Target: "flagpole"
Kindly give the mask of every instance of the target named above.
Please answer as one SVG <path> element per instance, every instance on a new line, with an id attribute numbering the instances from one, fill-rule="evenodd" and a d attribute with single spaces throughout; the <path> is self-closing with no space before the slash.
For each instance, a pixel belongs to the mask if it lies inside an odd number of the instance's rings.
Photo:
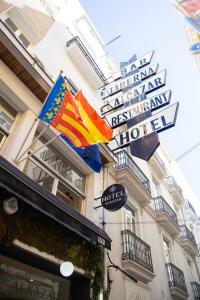
<path id="1" fill-rule="evenodd" d="M 19 150 L 15 159 L 16 162 L 18 162 L 23 156 L 37 141 L 45 131 L 49 128 L 49 124 L 46 124 L 46 126 L 38 136 L 34 138 L 30 146 L 25 149 L 21 155 L 19 155 L 24 145 L 27 140 L 30 133 L 34 125 L 36 120 L 38 120 L 38 118 L 37 118 L 41 113 L 43 109 L 44 105 L 45 105 L 52 90 L 55 86 L 59 78 L 63 73 L 63 70 L 60 70 L 59 74 L 56 79 L 52 87 L 47 95 L 40 111 L 38 115 L 37 115 L 36 114 L 36 118 L 32 126 L 27 134 L 25 139 Z"/>
<path id="2" fill-rule="evenodd" d="M 23 152 L 22 154 L 21 152 L 21 155 L 17 157 L 16 162 L 18 162 L 29 149 L 34 146 L 37 141 L 43 134 L 47 129 L 48 127 L 49 129 L 49 124 L 46 124 L 48 125 L 44 124 L 47 126 L 45 126 L 41 132 L 37 135 L 38 136 L 34 138 L 31 144 L 31 145 L 28 146 Z M 23 144 L 24 146 L 24 143 Z"/>
<path id="3" fill-rule="evenodd" d="M 47 142 L 40 147 L 36 150 L 27 155 L 26 157 L 20 160 L 18 160 L 17 164 L 18 162 L 18 164 L 22 162 L 30 157 L 34 154 L 36 153 L 46 146 L 59 137 L 57 134 L 56 136 L 55 136 L 52 138 Z"/>

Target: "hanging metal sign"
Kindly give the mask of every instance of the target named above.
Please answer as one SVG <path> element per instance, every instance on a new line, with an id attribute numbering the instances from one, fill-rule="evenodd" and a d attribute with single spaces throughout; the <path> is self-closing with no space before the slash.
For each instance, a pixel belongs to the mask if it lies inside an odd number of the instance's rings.
<path id="1" fill-rule="evenodd" d="M 142 101 L 138 102 L 106 115 L 105 119 L 111 128 L 115 128 L 120 126 L 127 122 L 128 120 L 148 111 L 153 111 L 166 105 L 170 103 L 171 94 L 171 90 L 169 90 L 164 92 L 150 98 L 148 98 Z"/>
<path id="2" fill-rule="evenodd" d="M 133 86 L 140 83 L 144 80 L 156 74 L 159 66 L 158 64 L 145 68 L 141 71 L 137 73 L 125 78 L 121 78 L 110 83 L 106 85 L 99 90 L 100 95 L 103 99 L 107 97 L 117 93 L 121 91 L 121 90 L 130 86 L 134 87 Z"/>
<path id="3" fill-rule="evenodd" d="M 127 190 L 120 184 L 114 184 L 110 186 L 103 192 L 103 193 L 101 197 L 101 205 L 106 209 L 110 211 L 116 211 L 123 207 L 125 204 L 127 200 Z"/>
<path id="4" fill-rule="evenodd" d="M 127 123 L 128 129 L 115 136 L 108 144 L 109 148 L 113 151 L 129 146 L 131 154 L 142 159 L 147 160 L 150 158 L 160 144 L 157 133 L 165 130 L 171 127 L 175 126 L 179 103 L 178 102 L 152 116 L 152 112 L 170 103 L 171 95 L 171 90 L 166 91 L 148 98 L 145 96 L 166 85 L 166 70 L 163 70 L 156 74 L 158 67 L 157 65 L 140 70 L 142 68 L 150 63 L 154 52 L 153 51 L 138 60 L 135 55 L 127 62 L 121 63 L 121 76 L 115 77 L 116 79 L 99 90 L 104 101 L 104 104 L 101 108 L 101 112 L 107 122 L 111 128 L 116 128 Z"/>
<path id="5" fill-rule="evenodd" d="M 154 132 L 160 132 L 165 130 L 171 127 L 175 126 L 179 103 L 178 102 L 163 110 L 143 121 L 123 132 L 114 137 L 114 138 L 108 145 L 109 147 L 112 151 L 121 148 L 128 146 L 130 143 L 139 139 Z"/>
<path id="6" fill-rule="evenodd" d="M 133 71 L 141 68 L 149 64 L 150 64 L 151 61 L 154 53 L 154 51 L 152 51 L 142 57 L 138 59 L 132 63 L 128 65 L 121 69 L 121 76 L 125 76 L 129 73 Z"/>
<path id="7" fill-rule="evenodd" d="M 102 107 L 101 110 L 105 108 L 105 106 L 108 106 L 113 108 L 111 109 L 116 109 L 123 105 L 126 102 L 138 96 L 145 95 L 150 93 L 164 86 L 165 86 L 166 80 L 166 70 L 163 70 L 149 79 L 145 81 L 141 84 L 137 86 L 130 89 L 124 93 L 123 92 L 119 92 L 119 93 L 113 96 L 109 97 L 107 104 Z"/>
<path id="8" fill-rule="evenodd" d="M 151 63 L 152 58 L 154 54 L 154 51 L 152 51 L 139 58 L 138 59 L 126 64 L 120 71 L 114 74 L 114 76 L 117 80 L 118 79 L 122 77 L 126 77 L 128 74 L 133 72 L 146 66 Z"/>

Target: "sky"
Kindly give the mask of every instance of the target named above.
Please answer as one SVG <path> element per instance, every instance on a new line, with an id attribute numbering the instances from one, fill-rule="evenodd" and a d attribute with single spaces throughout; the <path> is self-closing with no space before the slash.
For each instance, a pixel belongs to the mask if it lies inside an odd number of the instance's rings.
<path id="1" fill-rule="evenodd" d="M 140 57 L 154 49 L 155 51 L 152 64 L 159 63 L 159 70 L 166 69 L 167 71 L 166 89 L 172 89 L 172 103 L 176 102 L 180 103 L 176 126 L 159 134 L 174 159 L 200 141 L 199 120 L 200 122 L 200 70 L 197 65 L 195 59 L 189 50 L 190 44 L 184 27 L 187 24 L 183 17 L 168 0 L 110 0 L 79 0 L 103 39 L 105 44 L 120 34 L 121 37 L 106 47 L 109 54 L 114 59 L 118 66 L 121 61 L 128 61 L 135 54 Z M 182 159 L 178 161 L 178 165 L 184 174 L 199 199 L 195 204 L 196 208 L 200 212 L 200 146 Z M 163 89 L 157 92 L 164 91 L 164 87 Z"/>

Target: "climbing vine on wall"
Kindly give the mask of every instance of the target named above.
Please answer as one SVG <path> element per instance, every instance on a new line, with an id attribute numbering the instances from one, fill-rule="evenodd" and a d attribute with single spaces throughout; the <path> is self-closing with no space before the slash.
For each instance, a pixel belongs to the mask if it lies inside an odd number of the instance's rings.
<path id="1" fill-rule="evenodd" d="M 2 213 L 0 215 L 0 236 L 0 240 L 7 243 L 17 239 L 26 244 L 34 247 L 43 252 L 53 255 L 62 260 L 66 261 L 70 261 L 76 266 L 85 270 L 89 275 L 93 274 L 94 277 L 92 287 L 94 300 L 98 300 L 98 295 L 101 289 L 103 289 L 104 283 L 104 259 L 103 250 L 101 247 L 90 244 L 77 235 L 38 211 L 23 203 L 20 203 L 18 212 L 13 215 L 9 216 Z"/>

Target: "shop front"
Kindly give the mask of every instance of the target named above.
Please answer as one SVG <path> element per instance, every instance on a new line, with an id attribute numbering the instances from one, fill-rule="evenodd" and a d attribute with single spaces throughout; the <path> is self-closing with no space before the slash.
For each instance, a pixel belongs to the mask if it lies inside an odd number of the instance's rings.
<path id="1" fill-rule="evenodd" d="M 111 245 L 111 241 L 106 233 L 92 222 L 71 208 L 65 203 L 36 183 L 19 170 L 9 162 L 0 156 L 0 203 L 1 207 L 0 214 L 0 299 L 9 299 L 38 300 L 42 299 L 63 300 L 93 299 L 97 299 L 97 295 L 103 287 L 104 271 L 104 264 L 103 247 L 110 249 Z M 69 261 L 73 263 L 75 269 L 72 275 L 68 277 L 63 277 L 60 272 L 60 264 L 64 261 Z M 11 210 L 5 210 L 5 203 L 10 199 L 14 199 L 13 206 L 8 207 Z"/>
<path id="2" fill-rule="evenodd" d="M 69 299 L 70 294 L 71 282 L 65 279 L 48 272 L 43 271 L 40 269 L 25 264 L 13 259 L 0 255 L 0 287 L 1 299 L 20 299 L 35 300 L 46 299 L 50 300 L 59 299 Z"/>

